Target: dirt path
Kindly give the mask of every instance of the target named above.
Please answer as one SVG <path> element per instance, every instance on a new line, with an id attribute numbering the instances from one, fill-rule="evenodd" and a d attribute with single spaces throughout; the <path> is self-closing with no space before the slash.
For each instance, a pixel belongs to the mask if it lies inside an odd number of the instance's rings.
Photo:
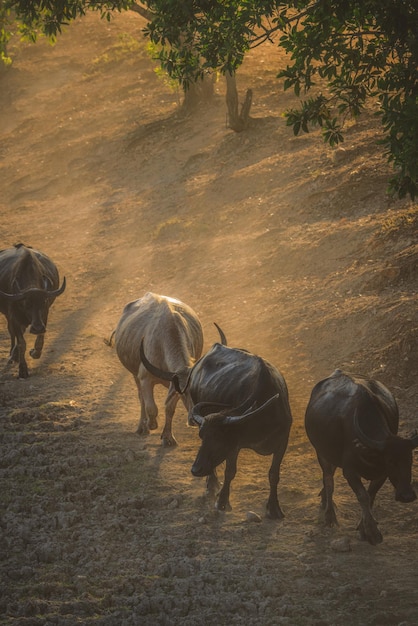
<path id="1" fill-rule="evenodd" d="M 181 117 L 177 97 L 155 74 L 146 54 L 136 50 L 141 18 L 123 14 L 109 24 L 92 15 L 71 27 L 52 49 L 44 43 L 17 47 L 13 68 L 0 77 L 0 155 L 2 248 L 22 241 L 52 256 L 69 286 L 51 311 L 43 359 L 29 362 L 31 377 L 26 381 L 17 380 L 15 369 L 7 367 L 8 345 L 6 323 L 0 325 L 1 559 L 0 624 L 15 625 L 244 625 L 411 626 L 418 622 L 416 546 L 418 506 L 396 504 L 389 484 L 377 496 L 376 513 L 385 541 L 375 548 L 359 541 L 356 530 L 360 510 L 345 482 L 338 476 L 336 490 L 340 527 L 329 532 L 317 524 L 320 472 L 303 428 L 304 409 L 313 384 L 338 366 L 377 377 L 395 392 L 401 409 L 403 433 L 416 428 L 417 366 L 416 295 L 416 205 L 387 200 L 383 185 L 390 172 L 375 144 L 379 131 L 371 114 L 349 128 L 344 149 L 332 153 L 315 134 L 294 139 L 279 112 L 293 103 L 274 78 L 280 57 L 274 49 L 256 49 L 240 72 L 239 89 L 255 88 L 252 128 L 243 136 L 226 129 L 222 82 L 215 99 L 199 117 Z M 162 450 L 158 432 L 142 440 L 134 434 L 140 413 L 133 382 L 103 339 L 110 335 L 125 304 L 149 291 L 179 297 L 197 310 L 204 327 L 206 349 L 217 339 L 214 320 L 225 330 L 230 345 L 245 347 L 274 362 L 288 381 L 294 422 L 278 493 L 286 518 L 278 524 L 264 518 L 269 460 L 248 452 L 241 453 L 231 495 L 232 513 L 218 515 L 204 496 L 204 482 L 191 476 L 190 468 L 198 447 L 197 432 L 185 425 L 186 413 L 179 406 L 173 426 L 179 448 Z M 262 522 L 247 521 L 248 510 L 261 515 Z"/>

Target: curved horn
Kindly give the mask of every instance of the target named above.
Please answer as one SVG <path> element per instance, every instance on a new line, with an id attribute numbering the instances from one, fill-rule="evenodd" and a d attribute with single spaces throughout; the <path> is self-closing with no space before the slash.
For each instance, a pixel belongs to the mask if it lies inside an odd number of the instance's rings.
<path id="1" fill-rule="evenodd" d="M 26 294 L 21 292 L 16 294 L 11 294 L 1 291 L 0 292 L 0 297 L 2 297 L 10 301 L 17 301 L 21 300 L 25 298 Z"/>
<path id="2" fill-rule="evenodd" d="M 12 294 L 0 291 L 0 296 L 10 301 L 18 301 L 23 299 L 29 295 L 33 294 L 37 294 L 42 295 L 49 298 L 53 297 L 57 297 L 63 293 L 66 287 L 66 280 L 64 276 L 63 282 L 60 288 L 56 290 L 49 291 L 45 289 L 40 289 L 35 287 L 29 288 L 23 291 L 20 290 L 18 293 Z"/>
<path id="3" fill-rule="evenodd" d="M 143 345 L 144 341 L 144 336 L 141 341 L 140 348 L 140 354 L 141 360 L 145 368 L 154 376 L 158 378 L 172 382 L 177 392 L 181 394 L 185 391 L 181 390 L 177 373 L 171 372 L 167 372 L 158 368 L 149 362 L 145 354 Z"/>
<path id="4" fill-rule="evenodd" d="M 183 395 L 187 389 L 189 385 L 194 366 L 191 368 L 189 368 L 189 370 L 185 386 L 182 389 L 180 386 L 179 378 L 177 374 L 173 375 L 176 377 L 173 379 L 173 383 L 175 387 L 177 392 Z"/>
<path id="5" fill-rule="evenodd" d="M 48 297 L 57 297 L 63 293 L 66 287 L 66 279 L 64 276 L 63 281 L 61 286 L 59 289 L 50 291 L 48 289 L 47 294 L 48 292 Z"/>
<path id="6" fill-rule="evenodd" d="M 215 321 L 214 324 L 219 332 L 221 344 L 227 346 L 227 341 L 226 337 L 224 333 L 220 327 Z"/>
<path id="7" fill-rule="evenodd" d="M 382 429 L 383 435 L 382 439 L 374 439 L 364 433 L 359 423 L 358 418 L 358 411 L 357 406 L 353 416 L 353 424 L 355 433 L 363 445 L 375 450 L 382 451 L 385 446 L 385 442 L 390 433 L 385 422 L 381 419 L 382 425 Z"/>
<path id="8" fill-rule="evenodd" d="M 141 360 L 146 369 L 152 374 L 156 377 L 165 380 L 169 381 L 173 381 L 175 373 L 170 372 L 166 372 L 158 368 L 149 362 L 145 354 L 144 349 L 144 336 L 141 341 L 140 348 L 140 354 Z"/>
<path id="9" fill-rule="evenodd" d="M 246 412 L 240 415 L 235 416 L 231 415 L 225 417 L 223 423 L 226 424 L 234 424 L 253 416 L 267 408 L 271 404 L 277 400 L 281 394 L 277 393 L 269 399 L 262 405 L 252 411 L 252 407 Z"/>
<path id="10" fill-rule="evenodd" d="M 210 414 L 220 412 L 227 409 L 231 410 L 231 405 L 227 404 L 211 402 L 200 402 L 193 406 L 191 412 L 193 417 L 196 415 L 200 416 L 203 418 Z"/>
<path id="11" fill-rule="evenodd" d="M 198 413 L 195 413 L 194 410 L 195 407 L 193 407 L 193 409 L 191 413 L 191 418 L 190 425 L 194 425 L 192 424 L 194 423 L 199 426 L 199 429 L 202 426 L 206 418 Z"/>

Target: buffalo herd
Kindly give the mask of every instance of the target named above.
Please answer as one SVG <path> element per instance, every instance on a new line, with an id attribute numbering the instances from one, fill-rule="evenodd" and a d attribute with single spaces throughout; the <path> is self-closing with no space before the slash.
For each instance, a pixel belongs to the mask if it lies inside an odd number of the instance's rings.
<path id="1" fill-rule="evenodd" d="M 141 298 L 126 305 L 108 344 L 114 343 L 120 362 L 134 377 L 140 404 L 140 415 L 137 433 L 142 436 L 157 428 L 158 411 L 153 392 L 155 385 L 162 384 L 168 389 L 165 404 L 165 422 L 161 437 L 164 446 L 176 446 L 172 425 L 177 402 L 181 399 L 188 413 L 189 424 L 198 426 L 201 443 L 191 469 L 193 476 L 207 477 L 207 491 L 216 498 L 216 508 L 221 511 L 230 510 L 230 485 L 237 472 L 237 460 L 241 449 L 246 448 L 272 458 L 268 474 L 270 491 L 266 507 L 267 517 L 280 520 L 283 516 L 277 494 L 282 460 L 287 448 L 292 419 L 286 382 L 279 370 L 265 359 L 242 348 L 229 347 L 224 332 L 217 324 L 220 339 L 203 355 L 203 330 L 197 314 L 188 306 L 177 299 L 148 292 Z M 411 483 L 413 451 L 418 445 L 418 433 L 406 438 L 398 436 L 399 415 L 397 404 L 391 392 L 380 382 L 336 369 L 331 375 L 316 384 L 312 391 L 305 414 L 306 433 L 316 453 L 323 477 L 320 510 L 325 526 L 337 525 L 333 498 L 335 470 L 340 467 L 361 508 L 361 519 L 358 528 L 361 538 L 375 546 L 383 540 L 372 512 L 373 504 L 377 493 L 388 477 L 395 490 L 395 499 L 401 502 L 411 502 L 417 498 Z M 34 348 L 28 353 L 35 359 L 41 356 L 49 309 L 55 299 L 65 291 L 66 279 L 60 283 L 57 267 L 46 255 L 23 244 L 18 244 L 11 248 L 0 251 L 0 310 L 6 318 L 11 344 L 9 362 L 18 362 L 20 378 L 28 378 L 24 333 L 26 329 L 36 336 Z M 222 487 L 215 471 L 223 462 L 225 466 Z M 361 479 L 370 481 L 366 490 Z"/>

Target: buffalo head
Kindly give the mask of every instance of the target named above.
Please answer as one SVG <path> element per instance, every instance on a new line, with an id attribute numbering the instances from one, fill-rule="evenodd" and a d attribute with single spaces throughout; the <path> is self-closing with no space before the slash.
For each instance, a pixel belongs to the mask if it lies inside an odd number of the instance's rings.
<path id="1" fill-rule="evenodd" d="M 356 434 L 363 445 L 373 450 L 380 452 L 382 456 L 388 477 L 395 489 L 395 499 L 400 502 L 407 503 L 414 501 L 417 496 L 411 484 L 412 458 L 413 450 L 418 447 L 418 433 L 408 438 L 403 438 L 391 433 L 383 417 L 378 432 L 373 435 L 367 435 L 361 427 L 358 420 L 356 411 L 354 418 L 354 427 Z"/>
<path id="2" fill-rule="evenodd" d="M 16 305 L 16 312 L 19 322 L 26 326 L 30 324 L 30 332 L 36 335 L 45 333 L 49 307 L 53 300 L 64 292 L 66 285 L 66 279 L 64 278 L 61 287 L 55 290 L 47 288 L 50 286 L 49 282 L 45 279 L 43 288 L 32 287 L 27 289 L 21 290 L 16 282 L 17 293 L 7 293 L 0 290 L 0 297 L 6 301 Z"/>
<path id="3" fill-rule="evenodd" d="M 254 404 L 251 400 L 236 408 L 225 408 L 225 404 L 220 411 L 221 404 L 206 402 L 196 404 L 191 411 L 191 420 L 199 426 L 199 433 L 202 443 L 191 470 L 192 474 L 199 477 L 211 474 L 230 454 L 238 449 L 239 432 L 245 424 L 258 415 L 278 398 L 280 394 L 276 394 L 259 407 L 254 409 Z"/>

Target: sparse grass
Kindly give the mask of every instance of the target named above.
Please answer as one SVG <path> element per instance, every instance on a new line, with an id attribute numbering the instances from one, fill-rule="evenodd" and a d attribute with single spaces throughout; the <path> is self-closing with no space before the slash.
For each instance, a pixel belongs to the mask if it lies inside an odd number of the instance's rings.
<path id="1" fill-rule="evenodd" d="M 191 222 L 186 222 L 182 219 L 176 216 L 173 216 L 167 220 L 158 224 L 154 231 L 153 235 L 155 239 L 166 234 L 174 227 L 181 227 L 186 228 L 190 226 Z M 175 228 L 176 232 L 178 230 Z"/>
<path id="2" fill-rule="evenodd" d="M 179 88 L 178 82 L 170 77 L 168 73 L 158 64 L 154 67 L 154 71 L 157 76 L 163 83 L 166 86 L 173 92 L 177 92 Z M 146 46 L 146 51 L 148 55 L 153 62 L 157 64 L 158 55 L 159 47 L 155 44 L 149 41 Z"/>
<path id="3" fill-rule="evenodd" d="M 147 53 L 147 49 L 146 44 L 126 33 L 119 35 L 118 42 L 112 46 L 92 61 L 93 70 L 109 63 L 118 62 L 127 57 L 135 54 L 137 57 L 144 58 Z"/>
<path id="4" fill-rule="evenodd" d="M 392 239 L 395 237 L 414 235 L 416 234 L 418 227 L 418 205 L 415 205 L 396 212 L 395 212 L 386 218 L 383 222 L 381 228 L 381 236 L 386 239 Z"/>

